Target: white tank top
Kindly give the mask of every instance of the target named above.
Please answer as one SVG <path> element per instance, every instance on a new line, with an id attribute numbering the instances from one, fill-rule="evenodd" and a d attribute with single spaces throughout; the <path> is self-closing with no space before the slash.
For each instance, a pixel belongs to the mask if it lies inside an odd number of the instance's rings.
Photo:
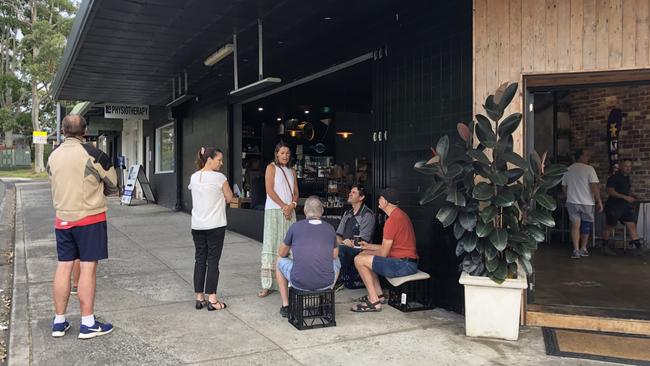
<path id="1" fill-rule="evenodd" d="M 288 204 L 292 202 L 292 199 L 295 181 L 293 171 L 286 167 L 282 167 L 273 163 L 275 170 L 275 174 L 273 188 L 276 193 L 284 203 Z M 265 206 L 265 209 L 281 209 L 281 207 L 271 199 L 271 197 L 267 194 Z M 286 180 L 283 173 L 283 171 L 286 175 Z"/>

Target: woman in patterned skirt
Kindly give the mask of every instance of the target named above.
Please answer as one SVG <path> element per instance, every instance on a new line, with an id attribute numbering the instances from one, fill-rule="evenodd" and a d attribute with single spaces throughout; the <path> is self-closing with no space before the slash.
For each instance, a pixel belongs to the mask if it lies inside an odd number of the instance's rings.
<path id="1" fill-rule="evenodd" d="M 279 244 L 283 241 L 288 229 L 295 221 L 295 209 L 299 196 L 296 172 L 288 167 L 292 155 L 289 146 L 281 141 L 275 146 L 275 161 L 267 166 L 265 174 L 265 186 L 267 194 L 265 208 L 263 242 L 261 260 L 261 282 L 262 288 L 258 295 L 260 297 L 266 297 L 273 291 L 277 290 L 277 284 L 275 280 L 276 261 Z"/>

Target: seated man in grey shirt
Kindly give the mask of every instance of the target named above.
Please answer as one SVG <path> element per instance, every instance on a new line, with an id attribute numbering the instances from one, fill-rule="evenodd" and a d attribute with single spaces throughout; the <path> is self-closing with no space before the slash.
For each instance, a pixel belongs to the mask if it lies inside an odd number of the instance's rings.
<path id="1" fill-rule="evenodd" d="M 332 288 L 340 270 L 340 262 L 338 258 L 338 249 L 334 228 L 329 224 L 320 220 L 324 210 L 322 203 L 318 197 L 312 196 L 306 200 L 304 207 L 305 220 L 298 221 L 291 226 L 278 250 L 278 256 L 276 276 L 282 300 L 282 305 L 280 312 L 283 317 L 288 317 L 288 284 L 298 290 L 322 290 Z M 293 259 L 287 258 L 291 250 Z"/>
<path id="2" fill-rule="evenodd" d="M 376 222 L 374 212 L 365 205 L 366 192 L 362 185 L 353 185 L 348 195 L 348 201 L 352 206 L 349 210 L 345 212 L 339 224 L 336 232 L 337 240 L 339 244 L 339 257 L 341 261 L 341 275 L 335 286 L 337 290 L 344 286 L 350 289 L 364 287 L 363 283 L 354 265 L 354 257 L 361 252 L 360 246 L 355 246 L 355 236 L 359 241 L 372 242 Z"/>

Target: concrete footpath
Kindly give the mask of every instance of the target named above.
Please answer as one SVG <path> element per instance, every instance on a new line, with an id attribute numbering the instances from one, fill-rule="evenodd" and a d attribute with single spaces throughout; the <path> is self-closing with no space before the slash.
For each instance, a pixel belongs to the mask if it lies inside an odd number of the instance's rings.
<path id="1" fill-rule="evenodd" d="M 79 308 L 75 296 L 71 297 L 68 316 L 73 328 L 64 338 L 55 339 L 50 336 L 53 311 L 51 296 L 51 282 L 56 263 L 56 253 L 53 232 L 53 212 L 49 187 L 45 182 L 17 183 L 15 298 L 13 311 L 9 361 L 11 365 L 165 365 L 190 364 L 213 365 L 556 365 L 597 365 L 606 363 L 546 357 L 540 328 L 522 328 L 519 342 L 511 342 L 464 337 L 463 319 L 460 315 L 439 309 L 413 313 L 401 313 L 387 306 L 380 313 L 356 314 L 349 311 L 353 298 L 363 294 L 362 290 L 344 290 L 336 294 L 337 327 L 298 331 L 279 315 L 280 299 L 277 293 L 263 299 L 258 298 L 260 243 L 234 233 L 227 232 L 220 268 L 221 272 L 218 294 L 228 305 L 228 309 L 212 312 L 195 310 L 192 283 L 194 249 L 190 234 L 190 217 L 152 204 L 128 207 L 120 206 L 116 199 L 111 200 L 109 212 L 109 259 L 99 264 L 96 316 L 115 325 L 113 334 L 86 341 L 78 340 Z"/>

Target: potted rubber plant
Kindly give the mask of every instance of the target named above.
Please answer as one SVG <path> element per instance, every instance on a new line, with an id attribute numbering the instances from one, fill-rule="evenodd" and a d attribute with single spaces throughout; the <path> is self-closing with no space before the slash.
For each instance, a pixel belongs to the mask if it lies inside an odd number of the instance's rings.
<path id="1" fill-rule="evenodd" d="M 491 337 L 513 340 L 518 338 L 522 292 L 527 286 L 527 275 L 533 272 L 531 258 L 539 243 L 545 240 L 546 229 L 555 225 L 552 213 L 556 208 L 556 201 L 546 192 L 560 183 L 567 167 L 559 164 L 546 165 L 546 153 L 541 157 L 533 150 L 526 159 L 514 151 L 513 134 L 521 124 L 522 113 L 513 113 L 503 118 L 504 111 L 516 94 L 518 83 L 505 83 L 493 94 L 488 96 L 483 106 L 487 115 L 479 114 L 469 124 L 459 123 L 457 129 L 459 139 L 453 145 L 448 135 L 440 138 L 430 160 L 416 162 L 415 171 L 431 176 L 432 181 L 419 202 L 423 205 L 444 197 L 436 213 L 436 219 L 446 228 L 450 228 L 457 242 L 456 255 L 462 258 L 460 269 L 462 273 L 459 281 L 465 288 L 466 335 L 470 336 Z"/>

